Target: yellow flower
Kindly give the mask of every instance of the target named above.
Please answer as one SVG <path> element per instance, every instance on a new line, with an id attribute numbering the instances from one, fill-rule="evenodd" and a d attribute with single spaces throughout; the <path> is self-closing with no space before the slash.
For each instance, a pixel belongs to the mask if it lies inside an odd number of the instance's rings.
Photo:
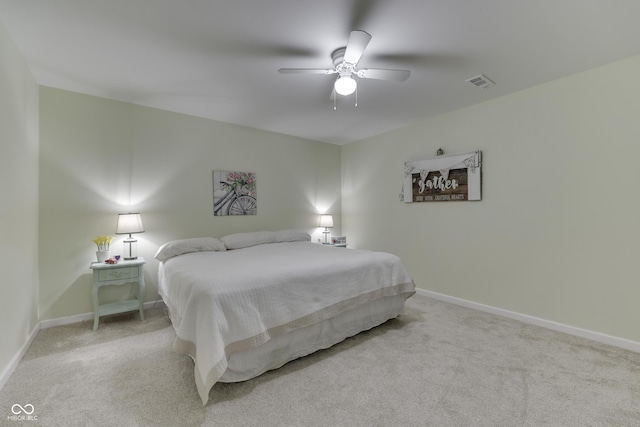
<path id="1" fill-rule="evenodd" d="M 108 251 L 109 249 L 110 244 L 114 239 L 113 237 L 106 235 L 101 235 L 93 238 L 92 240 L 96 245 L 98 249 L 98 251 Z"/>

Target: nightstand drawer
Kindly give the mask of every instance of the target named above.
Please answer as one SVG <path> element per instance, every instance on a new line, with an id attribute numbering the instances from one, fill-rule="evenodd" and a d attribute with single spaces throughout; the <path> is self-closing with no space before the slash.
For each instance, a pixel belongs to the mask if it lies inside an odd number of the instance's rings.
<path id="1" fill-rule="evenodd" d="M 117 280 L 132 279 L 137 279 L 139 276 L 139 266 L 131 266 L 133 267 L 128 267 L 109 269 L 100 270 L 98 273 L 98 281 L 100 282 Z"/>

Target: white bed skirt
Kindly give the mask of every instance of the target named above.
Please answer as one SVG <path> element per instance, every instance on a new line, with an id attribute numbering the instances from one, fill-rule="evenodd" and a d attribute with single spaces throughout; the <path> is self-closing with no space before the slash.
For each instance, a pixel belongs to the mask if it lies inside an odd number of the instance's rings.
<path id="1" fill-rule="evenodd" d="M 312 353 L 318 350 L 328 348 L 362 331 L 368 330 L 402 314 L 404 310 L 404 304 L 407 298 L 406 294 L 381 298 L 361 307 L 342 313 L 335 317 L 291 332 L 285 335 L 278 336 L 255 348 L 234 353 L 229 357 L 227 369 L 219 380 L 221 382 L 238 382 L 257 377 L 267 371 L 279 368 L 288 362 Z"/>

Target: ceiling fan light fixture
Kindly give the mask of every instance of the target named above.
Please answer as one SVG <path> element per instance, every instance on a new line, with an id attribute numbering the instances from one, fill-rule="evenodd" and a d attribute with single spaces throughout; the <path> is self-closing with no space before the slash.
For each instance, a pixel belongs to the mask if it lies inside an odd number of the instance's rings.
<path id="1" fill-rule="evenodd" d="M 353 94 L 355 91 L 357 86 L 357 82 L 351 76 L 347 75 L 343 75 L 338 78 L 335 83 L 334 87 L 337 94 L 345 96 Z"/>

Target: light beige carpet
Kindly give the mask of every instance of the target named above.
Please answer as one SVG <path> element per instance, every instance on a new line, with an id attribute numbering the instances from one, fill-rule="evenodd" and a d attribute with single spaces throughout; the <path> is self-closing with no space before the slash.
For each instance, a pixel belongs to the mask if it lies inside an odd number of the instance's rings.
<path id="1" fill-rule="evenodd" d="M 195 389 L 191 358 L 173 352 L 171 346 L 174 335 L 163 309 L 148 310 L 144 323 L 134 318 L 105 323 L 94 333 L 90 322 L 42 330 L 0 394 L 0 425 L 85 426 L 568 426 L 640 426 L 640 354 L 608 346 L 416 295 L 408 300 L 407 314 L 328 349 L 296 361 L 244 383 L 214 385 L 208 405 L 203 407 Z M 36 421 L 10 419 L 13 404 L 32 405 Z"/>

